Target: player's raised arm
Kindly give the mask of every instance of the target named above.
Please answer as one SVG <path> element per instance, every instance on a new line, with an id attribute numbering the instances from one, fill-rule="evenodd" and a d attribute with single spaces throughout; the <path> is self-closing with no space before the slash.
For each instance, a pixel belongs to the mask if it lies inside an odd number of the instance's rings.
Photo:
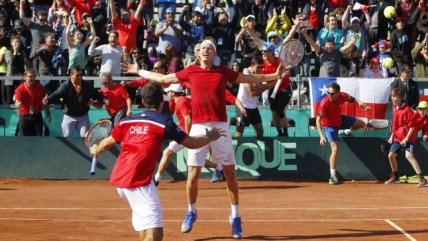
<path id="1" fill-rule="evenodd" d="M 122 64 L 121 67 L 124 73 L 129 74 L 137 74 L 142 77 L 150 80 L 155 82 L 162 83 L 170 84 L 174 83 L 178 83 L 179 81 L 175 74 L 176 73 L 168 74 L 166 75 L 141 69 L 139 69 L 137 64 Z"/>
<path id="2" fill-rule="evenodd" d="M 238 77 L 235 81 L 237 83 L 261 83 L 279 79 L 279 76 L 282 76 L 281 69 L 281 67 L 278 67 L 277 71 L 275 73 L 267 74 L 259 74 L 247 75 L 240 73 Z"/>

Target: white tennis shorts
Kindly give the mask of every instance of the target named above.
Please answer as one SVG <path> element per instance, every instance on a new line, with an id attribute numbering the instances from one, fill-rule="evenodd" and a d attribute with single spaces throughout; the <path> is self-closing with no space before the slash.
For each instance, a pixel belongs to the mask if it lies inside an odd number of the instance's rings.
<path id="1" fill-rule="evenodd" d="M 217 128 L 225 130 L 226 137 L 222 137 L 216 140 L 203 147 L 196 149 L 188 149 L 188 155 L 187 166 L 198 166 L 203 167 L 205 163 L 205 159 L 209 151 L 212 157 L 212 163 L 218 163 L 224 165 L 234 165 L 236 162 L 232 142 L 232 140 L 229 129 L 229 124 L 226 122 L 205 122 L 207 123 L 192 124 L 189 136 L 205 135 L 207 129 L 209 130 L 216 127 Z"/>
<path id="2" fill-rule="evenodd" d="M 132 210 L 132 225 L 136 231 L 141 231 L 153 228 L 158 228 L 163 227 L 163 219 L 160 201 L 156 188 L 153 182 L 145 187 L 133 188 L 117 188 L 118 194 L 124 201 L 128 202 Z"/>
<path id="3" fill-rule="evenodd" d="M 176 153 L 185 148 L 184 147 L 184 146 L 174 141 L 171 141 L 168 146 L 168 147 L 172 152 Z"/>

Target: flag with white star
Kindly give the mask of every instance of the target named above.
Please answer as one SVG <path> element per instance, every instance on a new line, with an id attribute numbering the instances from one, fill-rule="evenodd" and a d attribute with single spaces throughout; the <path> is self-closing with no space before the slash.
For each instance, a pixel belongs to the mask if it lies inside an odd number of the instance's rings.
<path id="1" fill-rule="evenodd" d="M 393 80 L 393 78 L 375 78 L 377 79 L 369 78 L 309 78 L 311 109 L 312 117 L 315 117 L 318 109 L 319 104 L 323 98 L 328 98 L 327 94 L 330 84 L 335 83 L 339 84 L 342 92 L 346 93 L 363 102 L 372 108 L 372 110 L 365 112 L 354 103 L 345 103 L 342 109 L 342 114 L 360 117 L 365 117 L 369 119 L 384 119 L 386 116 L 386 110 L 388 105 L 390 90 L 390 84 Z"/>

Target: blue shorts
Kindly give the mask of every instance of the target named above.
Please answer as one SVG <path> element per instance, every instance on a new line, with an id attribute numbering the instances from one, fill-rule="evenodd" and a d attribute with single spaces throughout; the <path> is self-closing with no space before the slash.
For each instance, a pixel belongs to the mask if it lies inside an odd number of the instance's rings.
<path id="1" fill-rule="evenodd" d="M 399 142 L 395 142 L 395 141 L 391 144 L 390 151 L 388 152 L 397 153 L 403 149 L 406 151 L 413 153 L 415 143 L 413 142 L 408 142 L 407 141 L 406 146 L 401 145 Z"/>
<path id="2" fill-rule="evenodd" d="M 332 127 L 326 126 L 328 127 L 324 127 L 324 131 L 327 139 L 329 143 L 334 142 L 339 140 L 338 130 L 348 129 L 352 127 L 356 120 L 356 118 L 351 116 L 341 115 L 341 126 L 338 128 Z"/>

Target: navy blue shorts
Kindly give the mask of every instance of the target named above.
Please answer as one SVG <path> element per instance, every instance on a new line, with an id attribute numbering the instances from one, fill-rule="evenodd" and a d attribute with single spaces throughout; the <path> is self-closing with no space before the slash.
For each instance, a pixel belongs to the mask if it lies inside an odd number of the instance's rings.
<path id="1" fill-rule="evenodd" d="M 329 127 L 330 126 L 324 127 L 324 131 L 327 139 L 329 143 L 334 142 L 339 140 L 338 130 L 348 129 L 352 127 L 356 120 L 356 118 L 351 116 L 341 115 L 341 125 L 339 128 Z"/>
<path id="2" fill-rule="evenodd" d="M 408 142 L 407 141 L 406 146 L 401 145 L 399 142 L 395 142 L 395 141 L 391 144 L 390 151 L 390 152 L 394 153 L 398 153 L 400 150 L 404 150 L 413 153 L 415 143 L 413 142 Z"/>

